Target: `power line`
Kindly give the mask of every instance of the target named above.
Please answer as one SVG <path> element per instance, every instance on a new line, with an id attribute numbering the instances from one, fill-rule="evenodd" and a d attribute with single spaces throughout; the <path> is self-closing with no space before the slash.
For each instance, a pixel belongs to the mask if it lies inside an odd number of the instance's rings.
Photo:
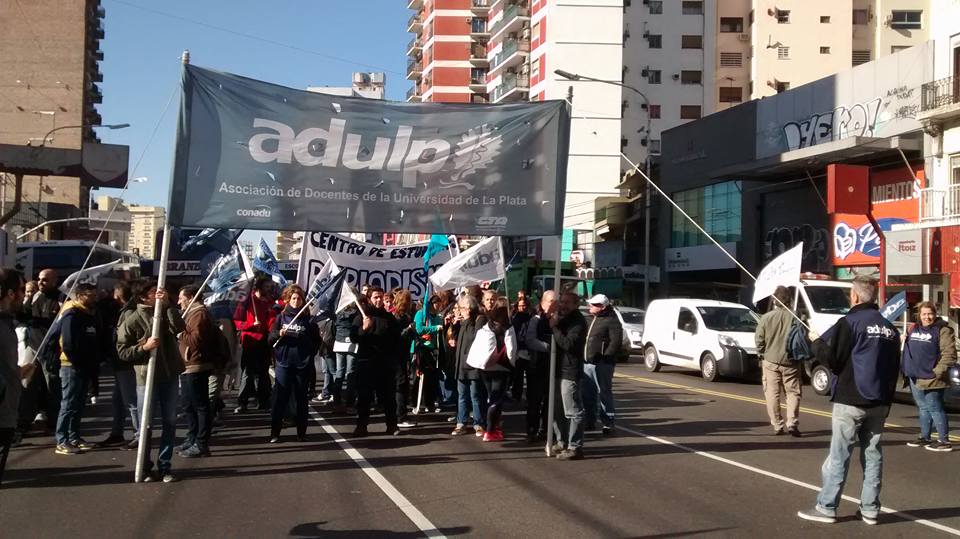
<path id="1" fill-rule="evenodd" d="M 405 76 L 405 73 L 396 71 L 354 60 L 340 57 L 263 37 L 258 35 L 242 32 L 204 22 L 187 18 L 179 15 L 154 9 L 123 0 L 110 0 L 112 2 L 161 16 L 219 31 L 248 39 L 262 42 L 335 61 L 367 68 L 378 71 Z"/>

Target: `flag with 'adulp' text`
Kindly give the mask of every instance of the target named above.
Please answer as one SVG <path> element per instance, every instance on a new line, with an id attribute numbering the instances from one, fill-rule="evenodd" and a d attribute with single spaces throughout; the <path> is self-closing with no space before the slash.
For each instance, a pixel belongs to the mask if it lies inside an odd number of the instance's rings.
<path id="1" fill-rule="evenodd" d="M 466 286 L 477 285 L 485 281 L 493 281 L 505 279 L 505 270 L 500 237 L 496 236 L 484 240 L 453 258 L 434 272 L 430 278 L 430 282 L 436 290 L 447 290 Z"/>
<path id="2" fill-rule="evenodd" d="M 71 274 L 65 279 L 60 288 L 61 292 L 68 294 L 71 288 L 76 284 L 91 284 L 96 286 L 101 276 L 122 262 L 120 258 L 109 263 L 104 264 L 87 268 L 81 271 L 75 272 Z"/>

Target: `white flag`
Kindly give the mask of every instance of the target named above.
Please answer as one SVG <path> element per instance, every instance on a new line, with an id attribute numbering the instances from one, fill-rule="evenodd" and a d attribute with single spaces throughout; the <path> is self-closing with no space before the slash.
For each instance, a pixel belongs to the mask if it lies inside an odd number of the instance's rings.
<path id="1" fill-rule="evenodd" d="M 74 283 L 74 281 L 78 281 L 77 284 L 91 284 L 96 286 L 100 276 L 106 273 L 114 267 L 122 262 L 121 258 L 112 262 L 87 268 L 83 270 L 70 274 L 64 281 L 60 288 L 61 293 L 68 294 Z"/>
<path id="2" fill-rule="evenodd" d="M 438 291 L 479 284 L 485 281 L 494 281 L 506 278 L 500 237 L 490 237 L 456 256 L 442 266 L 429 279 L 434 288 Z"/>
<path id="3" fill-rule="evenodd" d="M 778 286 L 798 286 L 800 281 L 803 247 L 802 242 L 775 258 L 764 267 L 756 280 L 753 301 L 755 305 L 760 300 L 772 295 Z"/>
<path id="4" fill-rule="evenodd" d="M 351 285 L 345 282 L 343 283 L 336 309 L 336 313 L 338 313 L 357 301 L 356 293 Z"/>

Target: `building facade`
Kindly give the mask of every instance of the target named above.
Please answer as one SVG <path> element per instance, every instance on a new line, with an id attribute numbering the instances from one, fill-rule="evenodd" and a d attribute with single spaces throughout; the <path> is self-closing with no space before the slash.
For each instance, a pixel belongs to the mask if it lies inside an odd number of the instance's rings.
<path id="1" fill-rule="evenodd" d="M 130 216 L 130 233 L 128 247 L 129 251 L 144 258 L 160 259 L 158 236 L 158 232 L 163 229 L 165 218 L 165 208 L 161 207 L 141 205 L 130 205 L 128 209 Z"/>
<path id="2" fill-rule="evenodd" d="M 41 0 L 26 2 L 0 1 L 0 20 L 4 21 L 4 30 L 0 38 L 0 73 L 4 74 L 0 87 L 0 143 L 79 149 L 83 141 L 99 141 L 91 126 L 100 124 L 101 120 L 95 106 L 103 100 L 98 83 L 103 80 L 98 66 L 104 55 L 98 45 L 104 37 L 103 20 L 105 13 L 99 0 Z M 8 224 L 13 231 L 27 229 L 49 220 L 86 215 L 89 189 L 80 186 L 79 178 L 25 176 L 23 184 L 23 208 Z M 13 177 L 0 173 L 4 205 L 12 203 L 14 195 Z M 46 239 L 62 239 L 71 227 L 52 224 L 47 231 Z"/>

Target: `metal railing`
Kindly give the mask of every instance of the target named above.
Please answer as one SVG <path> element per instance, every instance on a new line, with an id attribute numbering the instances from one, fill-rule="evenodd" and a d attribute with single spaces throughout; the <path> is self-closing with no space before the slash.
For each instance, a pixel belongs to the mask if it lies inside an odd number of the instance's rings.
<path id="1" fill-rule="evenodd" d="M 511 76 L 510 78 L 504 76 L 502 84 L 496 87 L 491 95 L 491 99 L 495 102 L 516 88 L 529 88 L 529 76 Z"/>
<path id="2" fill-rule="evenodd" d="M 421 48 L 422 46 L 421 41 L 419 37 L 413 37 L 409 42 L 407 46 L 407 51 L 410 51 L 415 48 Z"/>
<path id="3" fill-rule="evenodd" d="M 490 0 L 472 0 L 472 6 L 478 8 L 485 8 L 489 7 L 490 3 Z"/>
<path id="4" fill-rule="evenodd" d="M 519 16 L 529 17 L 530 13 L 529 9 L 526 6 L 515 4 L 506 9 L 503 14 L 502 18 L 497 21 L 489 30 L 491 34 L 496 34 L 503 27 L 515 18 Z"/>
<path id="5" fill-rule="evenodd" d="M 926 111 L 933 110 L 953 104 L 960 103 L 960 77 L 953 76 L 923 84 L 921 88 L 921 111 Z"/>
<path id="6" fill-rule="evenodd" d="M 415 25 L 417 25 L 421 24 L 421 20 L 419 14 L 413 14 L 408 21 L 407 29 L 408 28 L 409 29 Z"/>
<path id="7" fill-rule="evenodd" d="M 407 71 L 408 76 L 413 73 L 418 73 L 422 71 L 421 64 L 420 60 L 412 60 L 408 62 Z"/>
<path id="8" fill-rule="evenodd" d="M 474 60 L 486 60 L 487 51 L 485 47 L 481 45 L 476 45 L 471 47 L 470 58 Z"/>
<path id="9" fill-rule="evenodd" d="M 421 97 L 421 93 L 420 93 L 418 85 L 415 85 L 415 86 L 409 89 L 406 93 L 406 100 L 410 100 L 413 97 Z"/>
<path id="10" fill-rule="evenodd" d="M 950 219 L 960 219 L 960 184 L 956 185 L 951 185 L 945 188 L 925 188 L 920 190 L 920 205 L 921 213 L 920 218 L 921 222 L 928 221 Z"/>
<path id="11" fill-rule="evenodd" d="M 508 58 L 519 50 L 523 52 L 529 52 L 530 48 L 529 42 L 525 40 L 513 39 L 503 41 L 502 50 L 490 61 L 490 69 L 492 70 L 501 64 Z"/>

